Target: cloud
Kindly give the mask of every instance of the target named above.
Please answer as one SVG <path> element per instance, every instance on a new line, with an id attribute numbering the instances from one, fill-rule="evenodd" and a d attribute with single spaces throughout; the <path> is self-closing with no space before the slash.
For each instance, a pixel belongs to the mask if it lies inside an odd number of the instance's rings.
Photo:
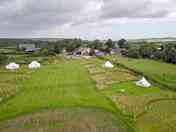
<path id="1" fill-rule="evenodd" d="M 36 0 L 8 0 L 8 1 L 1 3 L 0 10 L 0 25 L 1 33 L 4 32 L 4 33 L 13 32 L 17 34 L 20 33 L 24 34 L 22 33 L 34 32 L 42 29 L 42 30 L 50 28 L 53 28 L 53 26 L 58 26 L 66 23 L 70 23 L 78 16 L 79 16 L 80 12 L 84 11 L 86 4 L 83 0 L 75 0 L 74 2 L 70 0 Z"/>
<path id="2" fill-rule="evenodd" d="M 150 20 L 165 19 L 175 19 L 176 17 L 175 0 L 114 0 L 87 0 L 89 1 L 83 0 L 50 0 L 0 0 L 0 36 L 22 36 L 27 35 L 31 36 L 35 34 L 41 34 L 41 32 L 45 32 L 45 34 L 50 33 L 51 29 L 54 33 L 58 32 L 55 30 L 64 30 L 64 25 L 68 25 L 67 30 L 69 26 L 70 31 L 73 27 L 76 27 L 82 25 L 84 25 L 80 27 L 86 31 L 88 27 L 90 28 L 92 24 L 95 29 L 97 24 L 99 28 L 100 27 L 104 25 L 110 21 L 112 25 L 125 20 L 126 22 L 135 20 L 152 19 Z"/>
<path id="3" fill-rule="evenodd" d="M 171 0 L 131 0 L 133 1 L 125 0 L 103 0 L 103 3 L 101 17 L 104 18 L 154 18 L 167 17 L 169 14 L 170 13 L 176 9 L 172 6 L 173 1 Z"/>

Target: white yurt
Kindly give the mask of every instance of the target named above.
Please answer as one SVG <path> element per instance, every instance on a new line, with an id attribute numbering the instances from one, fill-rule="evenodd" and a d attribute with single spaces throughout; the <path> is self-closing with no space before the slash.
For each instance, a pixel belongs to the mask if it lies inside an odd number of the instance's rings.
<path id="1" fill-rule="evenodd" d="M 20 68 L 19 64 L 17 64 L 13 62 L 9 63 L 7 66 L 6 64 L 6 69 L 11 70 L 16 70 Z"/>
<path id="2" fill-rule="evenodd" d="M 36 61 L 32 61 L 28 66 L 29 69 L 37 69 L 41 67 L 41 64 L 40 63 Z"/>
<path id="3" fill-rule="evenodd" d="M 142 87 L 150 87 L 151 85 L 146 79 L 144 76 L 142 79 L 136 82 L 136 85 Z"/>
<path id="4" fill-rule="evenodd" d="M 104 65 L 105 68 L 113 68 L 114 66 L 111 62 L 107 61 Z"/>

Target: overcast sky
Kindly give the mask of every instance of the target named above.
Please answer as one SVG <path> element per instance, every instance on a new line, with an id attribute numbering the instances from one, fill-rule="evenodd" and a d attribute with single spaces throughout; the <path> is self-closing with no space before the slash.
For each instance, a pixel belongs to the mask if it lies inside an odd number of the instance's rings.
<path id="1" fill-rule="evenodd" d="M 74 38 L 79 37 L 83 39 L 106 39 L 110 38 L 114 39 L 125 38 L 135 38 L 158 37 L 176 37 L 176 0 L 0 0 L 0 37 L 51 37 L 70 38 Z"/>

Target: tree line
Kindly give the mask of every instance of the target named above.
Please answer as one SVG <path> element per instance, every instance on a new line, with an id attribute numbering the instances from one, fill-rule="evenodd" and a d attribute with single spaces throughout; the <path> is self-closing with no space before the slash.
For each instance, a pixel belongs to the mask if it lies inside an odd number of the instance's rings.
<path id="1" fill-rule="evenodd" d="M 176 44 L 160 44 L 162 45 L 147 43 L 145 44 L 141 44 L 141 46 L 135 46 L 128 44 L 128 45 L 122 53 L 125 56 L 135 58 L 145 58 L 159 60 L 169 63 L 171 63 L 176 64 Z"/>

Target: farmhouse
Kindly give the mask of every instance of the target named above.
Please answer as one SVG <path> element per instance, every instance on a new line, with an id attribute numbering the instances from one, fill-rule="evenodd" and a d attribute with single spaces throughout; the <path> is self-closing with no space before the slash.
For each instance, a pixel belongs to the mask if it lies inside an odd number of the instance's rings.
<path id="1" fill-rule="evenodd" d="M 24 44 L 20 44 L 18 45 L 18 49 L 26 52 L 34 52 L 40 49 L 36 47 L 36 44 L 32 43 L 26 43 Z"/>
<path id="2" fill-rule="evenodd" d="M 120 48 L 113 48 L 115 49 L 111 49 L 110 54 L 121 54 L 122 49 Z"/>
<path id="3" fill-rule="evenodd" d="M 91 50 L 90 48 L 78 48 L 80 49 L 76 49 L 74 52 L 75 55 L 85 55 L 83 56 L 88 55 L 89 55 Z"/>
<path id="4" fill-rule="evenodd" d="M 100 57 L 106 56 L 105 55 L 105 53 L 101 51 L 97 50 L 95 50 L 95 56 Z"/>

